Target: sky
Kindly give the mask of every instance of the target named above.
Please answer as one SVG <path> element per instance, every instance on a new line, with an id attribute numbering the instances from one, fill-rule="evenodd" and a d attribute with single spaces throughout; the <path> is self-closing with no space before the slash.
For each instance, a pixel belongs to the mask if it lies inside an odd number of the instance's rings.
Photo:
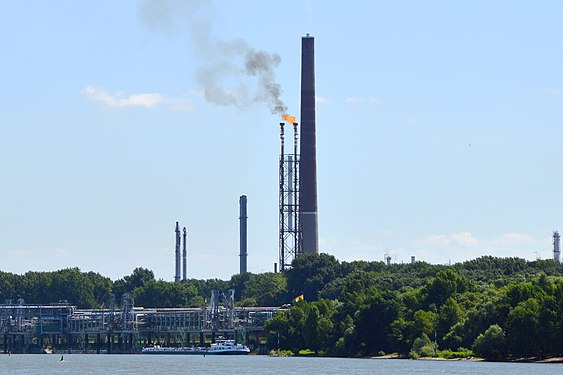
<path id="1" fill-rule="evenodd" d="M 319 231 L 320 249 L 342 261 L 382 261 L 387 253 L 398 263 L 415 259 L 436 264 L 461 262 L 485 255 L 534 259 L 552 257 L 551 232 L 563 229 L 562 174 L 563 146 L 563 1 L 335 1 L 305 0 L 271 1 L 152 0 L 0 1 L 0 270 L 19 274 L 76 267 L 115 279 L 131 274 L 135 267 L 151 268 L 158 279 L 174 280 L 174 222 L 188 228 L 188 278 L 229 278 L 239 270 L 239 195 L 248 195 L 248 270 L 254 273 L 271 272 L 278 259 L 278 172 L 280 111 L 299 117 L 301 37 L 309 33 L 315 38 Z M 248 56 L 255 57 L 253 68 L 248 65 Z"/>

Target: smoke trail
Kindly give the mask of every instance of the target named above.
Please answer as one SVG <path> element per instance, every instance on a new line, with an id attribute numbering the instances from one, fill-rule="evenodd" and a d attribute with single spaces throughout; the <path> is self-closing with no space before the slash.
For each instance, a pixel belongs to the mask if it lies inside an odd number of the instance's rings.
<path id="1" fill-rule="evenodd" d="M 277 54 L 253 49 L 241 40 L 226 41 L 212 38 L 211 12 L 211 0 L 141 0 L 138 14 L 141 20 L 151 29 L 167 33 L 176 33 L 178 27 L 187 26 L 188 31 L 195 54 L 204 62 L 196 73 L 196 79 L 203 91 L 204 98 L 208 101 L 217 105 L 228 106 L 232 105 L 240 109 L 244 109 L 255 103 L 267 103 L 272 113 L 282 115 L 287 112 L 287 108 L 281 99 L 282 90 L 280 84 L 275 81 L 275 70 L 281 62 L 281 57 Z"/>

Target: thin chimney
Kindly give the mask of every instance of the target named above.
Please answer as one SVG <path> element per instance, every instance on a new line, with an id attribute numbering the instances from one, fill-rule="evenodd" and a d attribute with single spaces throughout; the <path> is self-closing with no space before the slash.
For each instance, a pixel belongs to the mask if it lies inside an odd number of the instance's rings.
<path id="1" fill-rule="evenodd" d="M 183 227 L 183 277 L 183 281 L 187 281 L 187 231 L 186 227 Z"/>
<path id="2" fill-rule="evenodd" d="M 179 282 L 180 280 L 180 234 L 179 223 L 180 222 L 176 221 L 175 234 L 176 234 L 175 249 L 175 279 L 174 277 L 175 282 Z"/>
<path id="3" fill-rule="evenodd" d="M 247 199 L 246 195 L 241 195 L 239 201 L 239 206 L 240 214 L 239 218 L 240 222 L 239 224 L 240 228 L 240 274 L 247 272 Z"/>

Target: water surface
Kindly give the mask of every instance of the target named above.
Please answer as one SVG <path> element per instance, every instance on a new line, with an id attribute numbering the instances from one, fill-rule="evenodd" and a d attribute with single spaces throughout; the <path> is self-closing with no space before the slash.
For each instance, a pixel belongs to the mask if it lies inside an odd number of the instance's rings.
<path id="1" fill-rule="evenodd" d="M 463 361 L 430 361 L 326 358 L 283 358 L 253 355 L 245 356 L 216 356 L 142 355 L 64 354 L 64 361 L 60 363 L 60 355 L 32 355 L 18 354 L 10 356 L 0 354 L 0 374 L 79 374 L 83 375 L 98 374 L 148 374 L 169 375 L 202 374 L 209 375 L 218 374 L 222 375 L 231 374 L 305 374 L 309 375 L 324 374 L 380 374 L 393 375 L 426 374 L 526 375 L 532 374 L 553 375 L 563 375 L 563 364 L 498 363 Z"/>

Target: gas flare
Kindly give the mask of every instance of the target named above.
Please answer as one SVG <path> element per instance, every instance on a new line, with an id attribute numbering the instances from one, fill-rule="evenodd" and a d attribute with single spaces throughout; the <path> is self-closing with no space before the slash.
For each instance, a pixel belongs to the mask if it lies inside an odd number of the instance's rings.
<path id="1" fill-rule="evenodd" d="M 283 117 L 284 121 L 289 122 L 287 123 L 293 124 L 297 123 L 296 117 L 292 116 L 288 114 L 285 114 Z"/>

